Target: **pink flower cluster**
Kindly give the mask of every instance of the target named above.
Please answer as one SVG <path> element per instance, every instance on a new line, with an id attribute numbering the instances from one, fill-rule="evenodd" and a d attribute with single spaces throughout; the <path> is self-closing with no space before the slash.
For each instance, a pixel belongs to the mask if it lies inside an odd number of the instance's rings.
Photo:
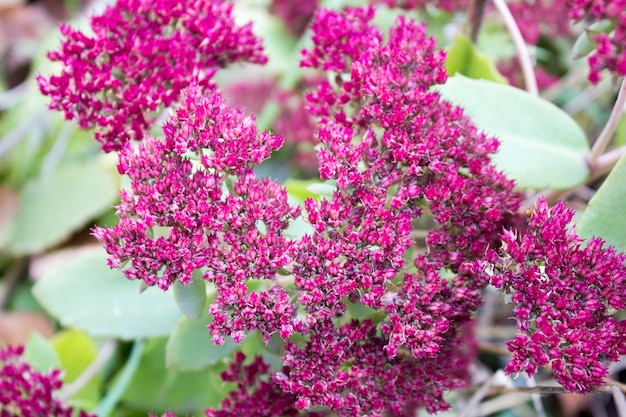
<path id="1" fill-rule="evenodd" d="M 568 15 L 567 0 L 522 0 L 509 3 L 509 8 L 527 43 L 534 44 L 538 42 L 541 35 L 552 37 L 565 37 L 571 34 L 570 20 Z"/>
<path id="2" fill-rule="evenodd" d="M 216 343 L 221 343 L 223 334 L 232 336 L 237 341 L 242 341 L 244 331 L 259 329 L 267 337 L 279 328 L 285 338 L 299 322 L 294 321 L 295 311 L 283 289 L 275 287 L 266 292 L 247 294 L 246 282 L 251 279 L 273 280 L 277 272 L 291 264 L 295 256 L 295 245 L 283 235 L 291 220 L 300 216 L 300 207 L 288 205 L 285 188 L 272 181 L 256 178 L 252 170 L 282 144 L 281 138 L 257 131 L 253 117 L 244 117 L 243 112 L 229 108 L 214 89 L 208 90 L 208 97 L 202 94 L 200 89 L 192 88 L 183 95 L 180 107 L 163 128 L 164 138 L 146 137 L 137 149 L 128 144 L 120 151 L 119 171 L 130 178 L 131 190 L 123 190 L 121 204 L 117 207 L 120 223 L 111 229 L 96 228 L 94 233 L 110 254 L 109 265 L 118 267 L 130 260 L 130 265 L 124 272 L 129 279 L 141 279 L 148 285 L 156 285 L 165 290 L 176 280 L 188 284 L 194 270 L 206 268 L 204 279 L 215 284 L 218 291 L 211 313 L 215 316 L 211 328 Z"/>
<path id="3" fill-rule="evenodd" d="M 597 44 L 597 48 L 588 58 L 590 67 L 589 80 L 595 84 L 600 81 L 602 70 L 606 69 L 618 76 L 626 76 L 626 0 L 568 0 L 571 18 L 576 21 L 584 20 L 592 23 L 607 19 L 616 23 L 612 34 L 599 33 L 592 38 Z"/>
<path id="4" fill-rule="evenodd" d="M 54 398 L 54 394 L 62 387 L 61 372 L 55 368 L 46 374 L 37 371 L 29 364 L 23 360 L 22 355 L 25 348 L 8 346 L 0 350 L 0 415 L 7 416 L 70 417 L 74 416 L 87 417 L 96 417 L 83 411 L 77 411 Z"/>
<path id="5" fill-rule="evenodd" d="M 375 0 L 372 2 L 380 2 L 392 7 L 397 7 L 409 10 L 417 9 L 421 10 L 425 9 L 427 5 L 432 4 L 436 7 L 449 13 L 453 13 L 461 11 L 466 11 L 470 5 L 470 0 Z"/>
<path id="6" fill-rule="evenodd" d="M 222 379 L 226 382 L 235 382 L 237 386 L 223 401 L 219 410 L 208 408 L 205 412 L 206 417 L 236 417 L 245 416 L 254 417 L 281 416 L 322 417 L 330 414 L 327 412 L 310 412 L 301 414 L 296 406 L 296 395 L 285 393 L 271 378 L 264 380 L 269 376 L 270 366 L 259 356 L 255 357 L 252 362 L 246 365 L 243 361 L 246 359 L 244 354 L 237 352 L 235 356 L 234 362 L 230 364 L 229 369 L 222 373 Z"/>
<path id="7" fill-rule="evenodd" d="M 273 0 L 271 4 L 270 11 L 284 22 L 288 30 L 293 36 L 300 37 L 304 32 L 307 26 L 313 17 L 318 6 L 318 0 L 310 0 L 306 1 L 296 0 Z"/>
<path id="8" fill-rule="evenodd" d="M 382 353 L 387 342 L 385 337 L 376 336 L 377 326 L 370 320 L 352 321 L 337 328 L 331 319 L 317 322 L 310 330 L 310 336 L 306 344 L 300 346 L 292 342 L 285 342 L 284 370 L 274 374 L 273 380 L 283 391 L 296 395 L 296 407 L 301 410 L 307 409 L 312 405 L 323 405 L 338 412 L 339 416 L 353 417 L 362 416 L 383 416 L 385 411 L 395 416 L 409 417 L 414 416 L 417 408 L 425 407 L 431 413 L 449 408 L 442 397 L 444 391 L 464 387 L 467 380 L 466 368 L 475 356 L 467 337 L 450 334 L 443 352 L 436 357 L 418 359 L 405 351 L 391 357 Z"/>
<path id="9" fill-rule="evenodd" d="M 59 50 L 48 53 L 50 60 L 64 63 L 61 74 L 37 78 L 42 93 L 51 97 L 50 109 L 63 111 L 67 120 L 76 119 L 82 128 L 89 129 L 96 127 L 95 137 L 107 152 L 119 149 L 131 139 L 142 139 L 149 130 L 161 109 L 178 101 L 182 89 L 192 84 L 207 87 L 216 70 L 232 62 L 243 61 L 262 63 L 266 61 L 260 40 L 252 34 L 251 25 L 236 26 L 232 14 L 232 3 L 220 0 L 118 0 L 114 6 L 108 7 L 102 15 L 94 16 L 91 21 L 92 37 L 65 25 L 61 25 L 61 32 L 66 39 Z"/>
<path id="10" fill-rule="evenodd" d="M 507 344 L 514 357 L 505 369 L 509 373 L 524 371 L 531 375 L 541 366 L 551 364 L 555 379 L 569 391 L 585 393 L 595 386 L 602 385 L 607 372 L 603 360 L 618 361 L 620 356 L 626 353 L 626 320 L 619 320 L 613 312 L 626 309 L 626 253 L 617 254 L 613 247 L 605 247 L 602 239 L 594 238 L 583 244 L 584 240 L 576 235 L 573 228 L 567 228 L 575 213 L 561 202 L 550 210 L 542 198 L 530 214 L 528 231 L 521 237 L 511 230 L 502 234 L 503 245 L 499 254 L 490 249 L 485 261 L 478 261 L 478 270 L 485 273 L 484 278 L 506 293 L 511 294 L 520 333 Z"/>
<path id="11" fill-rule="evenodd" d="M 312 26 L 315 48 L 304 52 L 303 65 L 328 71 L 335 83 L 325 81 L 308 97 L 311 113 L 320 118 L 320 177 L 336 181 L 337 188 L 331 198 L 305 201 L 306 216 L 314 232 L 297 239 L 287 239 L 285 231 L 302 210 L 288 204 L 285 188 L 272 181 L 255 177 L 252 169 L 282 144 L 280 138 L 256 130 L 254 119 L 226 106 L 215 90 L 191 88 L 183 96 L 180 107 L 164 127 L 164 139 L 147 137 L 137 149 L 127 143 L 120 152 L 119 170 L 130 178 L 131 190 L 122 192 L 118 226 L 93 232 L 110 254 L 109 265 L 119 267 L 129 261 L 125 276 L 167 289 L 175 280 L 188 284 L 195 269 L 205 270 L 204 279 L 215 284 L 217 295 L 209 313 L 214 317 L 209 329 L 218 344 L 228 335 L 239 343 L 248 331 L 258 329 L 266 340 L 276 332 L 285 342 L 296 332 L 304 337 L 303 343 L 286 342 L 285 369 L 272 379 L 285 395 L 295 396 L 298 409 L 324 405 L 343 416 L 381 415 L 385 409 L 400 415 L 423 405 L 433 412 L 448 407 L 441 397 L 444 390 L 458 388 L 467 381 L 466 366 L 473 356 L 465 329 L 480 301 L 480 290 L 485 283 L 460 275 L 452 280 L 439 275 L 442 268 L 457 274 L 459 266 L 482 255 L 521 200 L 510 181 L 492 167 L 489 158 L 499 144 L 478 131 L 460 109 L 442 100 L 430 87 L 446 80 L 443 53 L 436 50 L 434 40 L 426 36 L 424 27 L 399 17 L 387 42 L 369 20 L 375 15 L 371 7 L 340 12 L 320 10 Z M 428 233 L 429 253 L 410 256 L 413 223 L 427 208 L 440 227 Z M 381 315 L 382 319 L 335 323 L 335 319 L 360 303 Z M 262 280 L 271 288 L 251 292 L 251 280 Z M 286 275 L 293 285 L 278 285 L 277 274 Z"/>

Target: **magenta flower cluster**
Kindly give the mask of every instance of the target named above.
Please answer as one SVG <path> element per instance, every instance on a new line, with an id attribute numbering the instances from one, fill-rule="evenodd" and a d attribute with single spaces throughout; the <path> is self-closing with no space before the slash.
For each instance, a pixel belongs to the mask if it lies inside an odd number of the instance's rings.
<path id="1" fill-rule="evenodd" d="M 50 57 L 65 64 L 62 76 L 39 79 L 42 90 L 53 97 L 52 106 L 79 120 L 83 127 L 95 127 L 105 150 L 119 151 L 119 172 L 129 178 L 131 187 L 121 192 L 118 226 L 94 229 L 94 236 L 106 247 L 110 267 L 123 269 L 127 278 L 166 290 L 176 281 L 188 285 L 197 269 L 216 290 L 208 329 L 217 345 L 227 336 L 240 343 L 250 331 L 258 330 L 267 344 L 272 337 L 284 341 L 283 368 L 272 371 L 259 357 L 247 365 L 240 353 L 223 378 L 238 385 L 218 410 L 206 410 L 209 417 L 244 415 L 327 415 L 327 409 L 342 417 L 393 415 L 407 417 L 423 406 L 431 413 L 448 408 L 442 394 L 468 382 L 467 366 L 476 357 L 471 318 L 481 304 L 481 291 L 490 283 L 512 295 L 521 334 L 508 344 L 514 356 L 506 371 L 533 373 L 538 365 L 552 364 L 556 378 L 570 391 L 586 392 L 607 373 L 600 358 L 615 359 L 624 352 L 624 324 L 613 318 L 611 309 L 624 309 L 624 258 L 594 239 L 586 247 L 567 227 L 572 215 L 559 204 L 551 212 L 541 200 L 521 241 L 508 229 L 523 197 L 509 180 L 490 163 L 499 141 L 479 131 L 461 109 L 444 100 L 433 87 L 446 81 L 445 56 L 422 26 L 400 16 L 386 38 L 373 23 L 374 7 L 318 11 L 311 24 L 313 47 L 304 51 L 301 65 L 320 76 L 298 111 L 316 119 L 320 179 L 335 187 L 331 196 L 305 200 L 302 207 L 290 201 L 286 189 L 276 181 L 256 176 L 254 169 L 284 144 L 282 137 L 258 130 L 254 117 L 227 105 L 211 78 L 217 68 L 235 61 L 264 62 L 262 47 L 249 26 L 235 26 L 230 3 L 221 1 L 144 3 L 137 0 L 122 0 L 93 21 L 94 38 L 65 27 L 66 43 Z M 158 110 L 171 105 L 175 108 L 163 128 L 162 138 L 146 134 Z M 430 222 L 425 239 L 427 250 L 420 253 L 415 244 L 418 223 Z M 295 221 L 306 221 L 312 228 L 308 234 L 292 234 Z"/>
<path id="2" fill-rule="evenodd" d="M 487 253 L 486 259 L 477 263 L 487 279 L 495 286 L 511 296 L 520 334 L 506 344 L 514 356 L 505 369 L 509 373 L 524 371 L 532 376 L 540 366 L 551 364 L 555 379 L 569 391 L 584 393 L 602 384 L 607 372 L 603 360 L 618 362 L 620 355 L 626 354 L 626 320 L 619 320 L 614 312 L 626 309 L 626 253 L 617 254 L 613 247 L 606 247 L 601 239 L 593 238 L 586 242 L 575 234 L 574 228 L 567 228 L 575 213 L 559 203 L 550 210 L 545 200 L 540 199 L 528 218 L 529 230 L 520 237 L 515 231 L 508 231 L 502 234 L 503 244 L 499 254 L 492 250 Z"/>
<path id="3" fill-rule="evenodd" d="M 189 283 L 193 270 L 204 269 L 204 280 L 215 284 L 217 295 L 209 311 L 214 319 L 208 328 L 217 344 L 227 335 L 239 343 L 250 330 L 258 329 L 266 341 L 275 333 L 286 341 L 283 370 L 272 377 L 277 388 L 293 398 L 298 409 L 324 405 L 343 416 L 380 415 L 388 409 L 400 416 L 419 406 L 434 412 L 448 407 L 442 397 L 443 391 L 458 388 L 467 382 L 466 365 L 472 360 L 471 333 L 464 330 L 480 302 L 481 285 L 463 276 L 452 280 L 443 278 L 438 271 L 446 267 L 453 275 L 461 264 L 481 256 L 520 201 L 512 183 L 490 165 L 489 157 L 498 147 L 497 141 L 480 133 L 460 109 L 442 100 L 430 87 L 446 80 L 444 57 L 422 26 L 400 17 L 385 43 L 381 32 L 368 21 L 375 15 L 371 7 L 340 12 L 321 10 L 312 25 L 314 48 L 304 53 L 303 65 L 330 72 L 337 83 L 324 82 L 309 96 L 310 112 L 320 119 L 320 178 L 335 181 L 337 189 L 329 199 L 307 200 L 303 206 L 313 233 L 289 239 L 287 230 L 302 208 L 288 204 L 286 191 L 278 183 L 256 177 L 252 169 L 281 145 L 281 138 L 257 131 L 253 118 L 227 107 L 215 89 L 190 88 L 185 92 L 178 109 L 164 127 L 164 138 L 146 137 L 137 149 L 127 144 L 120 152 L 119 170 L 130 178 L 132 188 L 123 192 L 118 212 L 120 224 L 111 229 L 96 229 L 94 234 L 105 245 L 112 268 L 127 264 L 125 276 L 167 289 L 174 281 Z M 428 234 L 429 253 L 410 258 L 412 222 L 423 214 L 426 207 L 440 226 Z M 341 325 L 334 320 L 359 303 L 382 314 L 383 321 L 362 320 Z M 250 280 L 265 280 L 267 289 L 251 291 Z M 300 344 L 288 340 L 296 332 L 305 337 Z M 296 288 L 278 284 L 286 280 Z"/>
<path id="4" fill-rule="evenodd" d="M 54 396 L 62 386 L 61 371 L 54 369 L 46 374 L 40 372 L 35 369 L 22 358 L 24 347 L 8 346 L 0 349 L 0 416 L 72 417 L 76 416 L 85 417 L 96 417 L 83 411 L 75 410 L 71 407 L 65 405 Z"/>
<path id="5" fill-rule="evenodd" d="M 50 108 L 64 112 L 66 120 L 76 120 L 83 129 L 97 128 L 95 136 L 106 152 L 118 150 L 131 139 L 143 139 L 161 110 L 177 102 L 183 89 L 192 84 L 206 88 L 217 69 L 235 61 L 265 63 L 260 39 L 252 34 L 251 25 L 236 26 L 232 14 L 232 3 L 220 0 L 119 0 L 115 5 L 106 9 L 104 13 L 91 19 L 93 35 L 89 36 L 66 25 L 61 25 L 61 32 L 65 38 L 60 49 L 49 53 L 49 59 L 64 63 L 62 74 L 37 78 L 42 93 L 51 97 Z"/>

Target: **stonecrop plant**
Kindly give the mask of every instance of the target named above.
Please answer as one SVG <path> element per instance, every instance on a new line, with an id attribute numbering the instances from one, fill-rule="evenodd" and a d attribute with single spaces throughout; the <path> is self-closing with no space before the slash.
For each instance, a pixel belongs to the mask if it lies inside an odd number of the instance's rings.
<path id="1" fill-rule="evenodd" d="M 472 368 L 477 364 L 488 294 L 498 294 L 511 305 L 517 334 L 499 343 L 511 354 L 500 365 L 508 375 L 550 375 L 568 392 L 584 394 L 611 386 L 608 367 L 626 353 L 626 228 L 606 227 L 606 219 L 618 206 L 625 167 L 623 143 L 606 152 L 626 100 L 623 78 L 626 73 L 626 3 L 622 0 L 576 1 L 515 1 L 508 8 L 504 0 L 339 2 L 273 1 L 267 10 L 293 39 L 294 63 L 278 63 L 279 72 L 254 72 L 253 64 L 273 66 L 273 48 L 264 49 L 266 33 L 247 20 L 241 5 L 223 0 L 119 0 L 91 18 L 89 33 L 61 25 L 62 45 L 48 54 L 57 72 L 36 78 L 41 92 L 50 98 L 50 107 L 91 132 L 105 153 L 114 153 L 123 182 L 113 224 L 96 226 L 90 231 L 107 253 L 107 264 L 147 293 L 166 292 L 166 303 L 177 303 L 184 316 L 167 336 L 166 365 L 181 372 L 205 369 L 204 378 L 220 375 L 223 382 L 211 380 L 211 405 L 191 410 L 168 405 L 147 410 L 165 416 L 202 411 L 207 417 L 262 416 L 411 416 L 448 410 L 454 405 L 451 395 L 473 389 Z M 553 36 L 572 41 L 572 32 L 579 36 L 574 56 L 589 56 L 586 75 L 591 83 L 623 83 L 608 121 L 590 150 L 585 133 L 570 116 L 538 95 L 531 45 Z M 50 392 L 60 387 L 58 369 L 41 376 L 19 360 L 20 348 L 0 353 L 0 383 L 13 375 L 24 388 L 0 389 L 0 415 L 72 415 Z M 507 83 L 491 59 L 481 53 L 476 34 L 485 24 L 509 29 L 518 52 L 513 57 L 528 92 Z M 471 36 L 458 35 L 446 52 L 439 32 L 428 32 L 434 8 L 450 13 L 466 12 Z M 574 224 L 577 188 L 602 178 L 604 182 Z M 126 366 L 131 370 L 151 348 L 126 333 L 119 339 L 136 341 Z M 111 400 L 97 406 L 96 415 L 109 415 Z M 302 172 L 289 167 L 289 159 L 308 162 Z M 193 338 L 184 332 L 197 324 L 203 330 Z M 114 384 L 133 383 L 121 373 Z"/>

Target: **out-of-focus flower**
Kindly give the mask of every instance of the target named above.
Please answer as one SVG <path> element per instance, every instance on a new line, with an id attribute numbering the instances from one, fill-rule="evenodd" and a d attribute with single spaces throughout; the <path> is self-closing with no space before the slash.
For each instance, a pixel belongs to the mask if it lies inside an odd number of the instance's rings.
<path id="1" fill-rule="evenodd" d="M 509 373 L 524 371 L 531 375 L 541 366 L 551 364 L 555 379 L 569 391 L 585 393 L 595 386 L 602 385 L 607 372 L 602 360 L 619 361 L 620 355 L 626 354 L 626 320 L 619 320 L 613 313 L 626 308 L 626 253 L 617 254 L 613 247 L 606 247 L 601 239 L 593 238 L 586 242 L 575 234 L 574 228 L 567 228 L 575 213 L 565 208 L 562 201 L 550 210 L 545 199 L 540 199 L 529 217 L 529 230 L 520 237 L 512 230 L 502 234 L 503 244 L 499 254 L 494 250 L 489 250 L 486 261 L 478 261 L 472 268 L 478 268 L 493 285 L 511 295 L 520 334 L 506 344 L 514 356 L 505 369 Z"/>
<path id="2" fill-rule="evenodd" d="M 297 0 L 273 0 L 270 7 L 270 11 L 284 22 L 289 32 L 296 37 L 302 36 L 307 26 L 313 17 L 318 6 L 319 0 L 309 0 L 305 1 Z"/>
<path id="3" fill-rule="evenodd" d="M 76 119 L 83 129 L 96 128 L 95 136 L 106 152 L 118 150 L 131 139 L 142 139 L 149 130 L 160 110 L 178 101 L 182 89 L 192 84 L 206 88 L 217 69 L 235 61 L 266 62 L 260 39 L 252 35 L 251 24 L 236 26 L 232 14 L 232 3 L 220 0 L 118 0 L 115 5 L 107 8 L 102 15 L 91 17 L 92 35 L 87 35 L 66 25 L 61 25 L 61 32 L 65 38 L 60 49 L 49 53 L 49 59 L 63 63 L 61 74 L 37 78 L 42 93 L 51 97 L 50 109 L 62 111 L 68 120 Z"/>
<path id="4" fill-rule="evenodd" d="M 617 76 L 626 76 L 626 0 L 567 0 L 571 18 L 576 21 L 584 20 L 591 23 L 607 19 L 614 22 L 615 28 L 611 34 L 599 33 L 592 37 L 598 47 L 588 58 L 590 67 L 589 80 L 596 85 L 601 80 L 601 72 L 606 69 Z"/>
<path id="5" fill-rule="evenodd" d="M 29 364 L 23 360 L 22 355 L 24 350 L 22 346 L 16 347 L 8 346 L 0 350 L 0 415 L 5 416 L 71 417 L 75 416 L 86 417 L 95 417 L 95 415 L 75 410 L 71 407 L 65 405 L 59 400 L 54 396 L 62 386 L 61 371 L 56 368 L 45 374 L 36 370 Z"/>

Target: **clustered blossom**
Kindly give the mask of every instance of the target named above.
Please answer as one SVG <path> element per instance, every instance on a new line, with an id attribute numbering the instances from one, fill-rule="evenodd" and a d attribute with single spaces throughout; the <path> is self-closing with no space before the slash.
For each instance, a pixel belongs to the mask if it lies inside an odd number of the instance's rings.
<path id="1" fill-rule="evenodd" d="M 502 247 L 499 254 L 490 249 L 485 259 L 472 267 L 485 272 L 485 279 L 512 296 L 518 327 L 522 333 L 506 344 L 514 356 L 505 369 L 509 373 L 524 371 L 531 375 L 541 366 L 551 364 L 555 379 L 569 391 L 585 393 L 595 386 L 602 385 L 607 372 L 602 360 L 619 361 L 620 355 L 626 354 L 626 320 L 619 320 L 613 313 L 626 308 L 626 253 L 617 254 L 613 247 L 605 247 L 601 239 L 593 238 L 586 242 L 575 234 L 574 228 L 567 229 L 575 213 L 560 202 L 549 211 L 546 200 L 540 199 L 529 217 L 529 229 L 521 238 L 512 230 L 502 234 Z"/>
<path id="2" fill-rule="evenodd" d="M 521 0 L 508 3 L 512 14 L 526 42 L 530 44 L 536 44 L 539 40 L 540 36 L 543 35 L 550 37 L 563 37 L 571 35 L 571 29 L 567 6 L 568 0 Z"/>
<path id="3" fill-rule="evenodd" d="M 424 407 L 431 413 L 449 408 L 442 397 L 444 390 L 459 388 L 465 385 L 467 378 L 466 370 L 474 355 L 462 343 L 468 341 L 450 336 L 444 352 L 436 358 L 418 359 L 404 351 L 392 357 L 382 354 L 386 342 L 385 338 L 376 335 L 376 325 L 370 320 L 359 321 L 354 320 L 337 328 L 329 318 L 315 324 L 311 329 L 311 336 L 303 347 L 291 342 L 285 342 L 284 370 L 273 375 L 273 381 L 286 392 L 297 395 L 296 406 L 300 409 L 307 409 L 311 405 L 323 405 L 335 410 L 339 416 L 354 417 L 364 415 L 382 417 L 384 410 L 398 417 L 414 416 L 417 408 Z"/>
<path id="4" fill-rule="evenodd" d="M 77 415 L 81 417 L 96 417 L 83 411 L 78 412 L 71 407 L 65 405 L 53 396 L 62 386 L 61 371 L 56 368 L 45 374 L 36 370 L 21 358 L 24 351 L 22 346 L 16 347 L 8 346 L 0 350 L 0 416 L 29 416 L 52 417 L 72 417 Z"/>
<path id="5" fill-rule="evenodd" d="M 51 97 L 50 109 L 62 111 L 68 120 L 77 120 L 83 129 L 97 128 L 95 136 L 107 152 L 119 149 L 131 139 L 142 139 L 155 121 L 159 110 L 178 101 L 182 89 L 192 84 L 208 88 L 211 79 L 217 69 L 235 61 L 266 62 L 260 39 L 253 35 L 250 24 L 237 27 L 232 16 L 232 3 L 220 0 L 118 0 L 116 4 L 107 8 L 102 15 L 92 17 L 91 24 L 93 35 L 89 36 L 66 25 L 61 25 L 61 32 L 65 38 L 60 49 L 49 53 L 49 59 L 64 63 L 61 74 L 37 78 L 42 93 Z"/>
<path id="6" fill-rule="evenodd" d="M 174 281 L 189 284 L 193 270 L 203 269 L 205 280 L 215 284 L 217 295 L 209 313 L 214 317 L 209 329 L 216 344 L 229 335 L 238 343 L 248 331 L 258 329 L 267 342 L 275 332 L 286 342 L 283 371 L 272 378 L 283 394 L 295 396 L 298 409 L 326 405 L 341 416 L 380 415 L 386 410 L 401 416 L 422 405 L 433 412 L 449 407 L 441 397 L 444 390 L 460 388 L 467 381 L 466 366 L 473 357 L 465 328 L 480 303 L 479 290 L 485 284 L 460 275 L 452 279 L 439 275 L 442 268 L 455 275 L 463 263 L 481 256 L 521 201 L 511 182 L 491 166 L 489 156 L 497 150 L 498 141 L 479 133 L 462 110 L 441 99 L 430 87 L 445 82 L 444 55 L 420 25 L 400 17 L 385 44 L 380 30 L 368 22 L 374 17 L 373 7 L 334 12 L 321 9 L 312 25 L 314 48 L 304 52 L 303 65 L 329 72 L 335 83 L 324 81 L 308 96 L 310 112 L 320 120 L 319 140 L 323 145 L 318 154 L 321 178 L 337 182 L 332 198 L 306 201 L 304 208 L 313 233 L 289 240 L 284 233 L 301 209 L 288 204 L 285 188 L 272 181 L 255 177 L 252 169 L 283 143 L 278 137 L 256 131 L 253 118 L 226 106 L 216 90 L 193 87 L 184 94 L 180 106 L 164 127 L 164 139 L 147 137 L 136 149 L 127 143 L 120 152 L 119 171 L 129 176 L 132 189 L 122 192 L 119 225 L 109 229 L 96 229 L 94 234 L 105 245 L 112 268 L 129 262 L 125 276 L 167 289 Z M 429 253 L 410 257 L 413 221 L 421 216 L 427 207 L 439 227 L 428 234 Z M 356 302 L 379 312 L 383 321 L 352 321 L 338 328 L 334 318 L 343 316 Z M 287 274 L 296 290 L 277 285 L 276 274 Z M 266 280 L 269 290 L 250 291 L 249 280 Z M 287 341 L 294 332 L 305 338 L 300 345 Z"/>
<path id="7" fill-rule="evenodd" d="M 215 342 L 222 343 L 222 335 L 231 335 L 240 342 L 243 332 L 259 328 L 267 338 L 273 332 L 281 329 L 281 335 L 288 337 L 299 322 L 294 320 L 295 311 L 282 287 L 275 287 L 266 292 L 247 294 L 246 282 L 251 279 L 273 280 L 279 270 L 291 264 L 295 255 L 295 245 L 282 234 L 291 221 L 300 215 L 300 207 L 288 205 L 286 190 L 274 181 L 256 178 L 252 170 L 283 143 L 279 137 L 257 131 L 253 117 L 244 117 L 242 111 L 229 108 L 214 88 L 205 96 L 195 87 L 183 94 L 180 107 L 165 125 L 163 138 L 147 137 L 136 149 L 128 143 L 120 152 L 119 170 L 130 178 L 132 189 L 123 191 L 121 204 L 117 208 L 120 221 L 117 226 L 107 229 L 97 228 L 94 233 L 108 251 L 110 267 L 118 267 L 130 260 L 130 265 L 124 272 L 129 279 L 142 279 L 148 286 L 156 285 L 165 290 L 176 280 L 184 284 L 191 282 L 191 275 L 196 268 L 205 270 L 204 279 L 216 285 L 217 293 L 212 312 L 214 320 L 211 326 Z"/>
<path id="8" fill-rule="evenodd" d="M 396 7 L 408 10 L 424 10 L 429 4 L 433 4 L 438 8 L 450 13 L 462 11 L 466 11 L 471 4 L 471 0 L 370 0 L 375 3 L 378 2 L 383 3 L 391 7 Z"/>
<path id="9" fill-rule="evenodd" d="M 568 4 L 571 18 L 576 21 L 584 20 L 591 23 L 607 19 L 616 23 L 612 34 L 601 33 L 594 35 L 593 40 L 597 43 L 597 48 L 588 58 L 590 67 L 589 80 L 595 84 L 601 80 L 601 71 L 606 69 L 618 76 L 626 76 L 626 0 L 568 0 Z"/>
<path id="10" fill-rule="evenodd" d="M 382 35 L 375 26 L 367 24 L 373 16 L 373 8 L 349 10 L 344 17 L 334 12 L 322 10 L 313 25 L 315 48 L 304 53 L 303 65 L 337 73 L 335 85 L 324 80 L 317 91 L 309 95 L 310 111 L 321 119 L 320 141 L 326 146 L 318 152 L 321 179 L 334 179 L 345 198 L 378 201 L 384 200 L 390 216 L 402 223 L 405 214 L 412 218 L 421 216 L 423 206 L 428 205 L 436 221 L 442 226 L 429 233 L 429 261 L 454 270 L 465 260 L 480 256 L 498 233 L 507 215 L 514 212 L 520 204 L 520 194 L 513 192 L 513 182 L 507 179 L 490 164 L 489 156 L 497 150 L 498 141 L 479 132 L 462 110 L 443 99 L 429 87 L 446 82 L 444 51 L 435 51 L 435 40 L 427 37 L 423 27 L 400 17 L 390 32 L 390 40 L 383 46 Z M 333 26 L 334 30 L 326 35 L 325 28 Z M 395 193 L 387 192 L 396 187 Z"/>
<path id="11" fill-rule="evenodd" d="M 229 369 L 222 373 L 221 377 L 226 382 L 235 382 L 237 386 L 222 402 L 219 410 L 208 408 L 205 412 L 206 417 L 238 417 L 242 416 L 257 417 L 278 416 L 323 417 L 329 415 L 328 411 L 300 413 L 296 405 L 296 395 L 286 393 L 269 377 L 270 366 L 259 356 L 255 357 L 250 364 L 244 364 L 245 355 L 239 352 L 235 354 L 234 362 L 230 364 Z"/>

